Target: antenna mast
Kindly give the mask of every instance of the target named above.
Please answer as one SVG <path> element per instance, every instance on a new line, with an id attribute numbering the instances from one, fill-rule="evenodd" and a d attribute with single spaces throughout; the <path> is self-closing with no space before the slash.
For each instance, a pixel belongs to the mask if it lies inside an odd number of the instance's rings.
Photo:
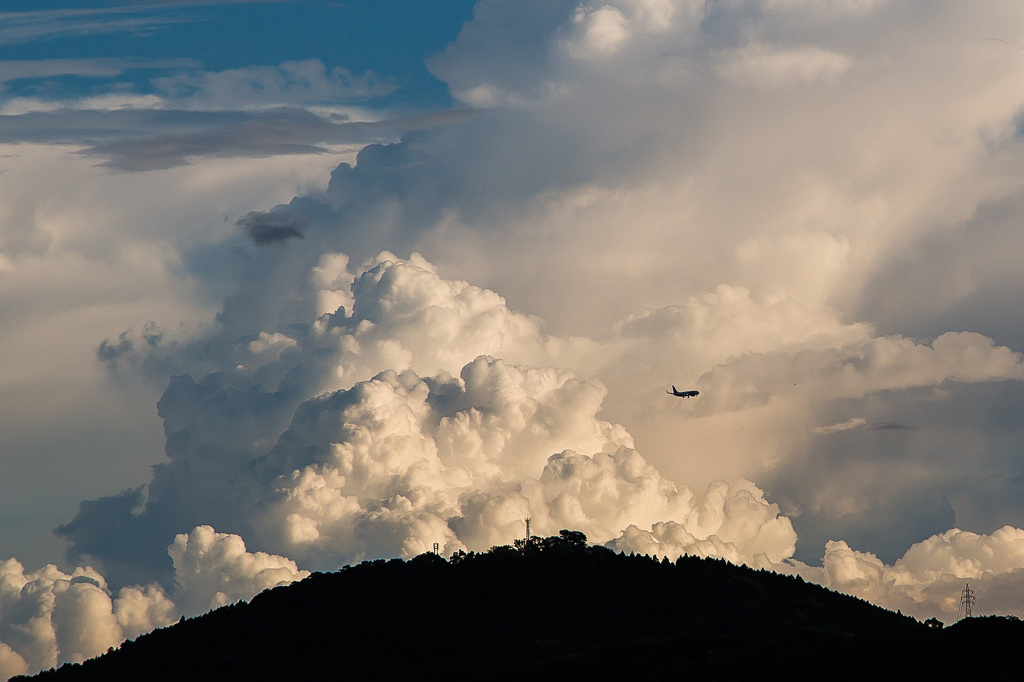
<path id="1" fill-rule="evenodd" d="M 531 519 L 532 518 L 528 517 L 525 519 L 526 529 L 526 539 L 528 545 L 530 538 L 530 527 Z"/>

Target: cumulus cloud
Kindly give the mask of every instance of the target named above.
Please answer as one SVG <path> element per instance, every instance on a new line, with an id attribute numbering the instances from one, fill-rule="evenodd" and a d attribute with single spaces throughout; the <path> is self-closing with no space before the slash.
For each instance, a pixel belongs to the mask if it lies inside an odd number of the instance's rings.
<path id="1" fill-rule="evenodd" d="M 50 565 L 35 571 L 26 571 L 21 563 L 13 559 L 0 562 L 0 677 L 33 672 L 68 662 L 80 662 L 98 655 L 126 640 L 174 622 L 182 614 L 193 615 L 239 600 L 248 600 L 262 590 L 303 579 L 309 573 L 297 570 L 294 563 L 282 557 L 246 551 L 244 543 L 238 536 L 218 533 L 208 526 L 199 526 L 186 535 L 181 533 L 167 549 L 175 564 L 175 588 L 170 596 L 157 584 L 127 586 L 112 593 L 102 575 L 91 567 L 78 567 L 69 575 Z"/>
<path id="2" fill-rule="evenodd" d="M 673 559 L 681 555 L 689 555 L 724 558 L 735 563 L 764 567 L 769 567 L 791 557 L 794 551 L 797 538 L 789 519 L 780 515 L 778 506 L 767 501 L 762 491 L 747 480 L 731 484 L 717 480 L 709 486 L 702 499 L 689 494 L 685 511 L 672 515 L 674 520 L 658 521 L 645 530 L 633 525 L 628 526 L 620 536 L 607 544 L 616 551 L 652 554 Z"/>
<path id="3" fill-rule="evenodd" d="M 200 343 L 211 361 L 210 348 L 222 347 L 221 369 L 197 381 L 187 376 L 174 377 L 159 404 L 167 436 L 167 457 L 144 492 L 83 506 L 79 516 L 60 530 L 80 553 L 101 561 L 120 561 L 112 524 L 133 535 L 167 537 L 175 525 L 205 524 L 239 530 L 260 549 L 285 555 L 310 568 L 328 568 L 363 557 L 414 555 L 438 542 L 448 549 L 481 549 L 513 540 L 524 515 L 533 517 L 536 531 L 552 533 L 571 525 L 599 542 L 610 541 L 631 525 L 646 528 L 666 519 L 685 525 L 694 512 L 692 491 L 667 479 L 635 449 L 633 438 L 623 427 L 599 418 L 607 392 L 603 384 L 549 364 L 556 357 L 604 356 L 611 352 L 592 341 L 545 336 L 537 319 L 512 311 L 496 292 L 440 277 L 435 267 L 417 254 L 405 261 L 383 252 L 352 273 L 344 255 L 324 256 L 304 280 L 307 318 L 228 341 L 219 335 L 238 331 L 225 324 Z M 150 352 L 189 356 L 182 346 L 147 345 Z M 741 540 L 726 529 L 727 540 L 747 551 L 750 538 Z M 160 558 L 135 551 L 140 567 Z"/>
<path id="4" fill-rule="evenodd" d="M 186 613 L 197 613 L 241 600 L 247 600 L 262 590 L 290 583 L 308 576 L 309 571 L 299 571 L 294 562 L 286 558 L 260 552 L 248 553 L 244 542 L 239 536 L 215 532 L 210 526 L 197 526 L 188 534 L 178 534 L 168 551 L 175 565 L 176 590 L 182 593 L 179 604 Z"/>
<path id="5" fill-rule="evenodd" d="M 799 567 L 802 574 L 826 586 L 923 619 L 936 616 L 948 623 L 956 618 L 961 605 L 962 590 L 969 584 L 978 596 L 975 615 L 1012 614 L 1019 600 L 1011 596 L 1024 585 L 1024 530 L 1006 525 L 988 535 L 975 533 L 954 528 L 916 543 L 891 565 L 885 564 L 872 553 L 854 550 L 845 541 L 832 541 L 827 544 L 821 568 Z"/>
<path id="6" fill-rule="evenodd" d="M 236 534 L 254 550 L 289 557 L 273 569 L 293 573 L 373 556 L 411 556 L 439 542 L 447 551 L 510 542 L 530 515 L 541 534 L 571 526 L 618 548 L 670 556 L 687 552 L 782 569 L 824 557 L 817 580 L 921 615 L 966 575 L 1001 590 L 1015 579 L 1012 531 L 998 531 L 971 544 L 949 527 L 990 533 L 1020 511 L 1019 414 L 1024 363 L 1017 349 L 1018 215 L 1024 166 L 1019 120 L 1024 94 L 1017 58 L 981 36 L 1022 27 L 1015 4 L 788 0 L 727 2 L 483 0 L 456 40 L 429 64 L 471 114 L 447 112 L 432 120 L 353 123 L 303 110 L 113 112 L 65 125 L 60 112 L 8 118 L 5 130 L 61 127 L 72 138 L 95 135 L 91 149 L 122 169 L 164 168 L 213 156 L 316 152 L 335 142 L 366 145 L 331 174 L 329 184 L 241 220 L 253 240 L 281 248 L 254 248 L 240 234 L 198 247 L 188 263 L 233 263 L 239 276 L 212 324 L 196 333 L 111 336 L 98 355 L 123 376 L 133 365 L 168 383 L 158 407 L 166 435 L 165 456 L 145 486 L 85 504 L 60 534 L 118 585 L 145 574 L 172 588 L 177 563 L 164 550 L 180 536 L 182 555 L 255 577 L 260 560 L 232 564 L 241 549 L 204 526 Z M 306 103 L 373 84 L 306 63 L 187 77 L 167 83 L 167 92 L 213 108 L 230 93 L 244 102 L 257 87 Z M 137 629 L 164 617 L 158 593 L 141 591 L 124 617 Z M 677 401 L 663 393 L 672 382 L 701 390 L 699 400 Z M 206 580 L 194 583 L 205 605 L 231 593 Z M 13 645 L 0 653 L 12 670 L 28 659 Z M 189 273 L 215 281 L 209 265 Z M 146 132 L 125 141 L 123 127 Z"/>
<path id="7" fill-rule="evenodd" d="M 213 334 L 190 343 L 201 350 L 202 378 L 174 377 L 159 404 L 168 439 L 166 456 L 144 494 L 89 505 L 60 531 L 80 554 L 113 561 L 117 542 L 104 528 L 129 517 L 131 533 L 170 540 L 177 527 L 208 523 L 245 534 L 259 549 L 289 556 L 308 568 L 326 568 L 367 556 L 411 556 L 438 541 L 445 547 L 479 549 L 506 539 L 522 514 L 532 515 L 540 533 L 576 526 L 598 541 L 612 540 L 631 524 L 661 542 L 673 552 L 719 550 L 734 559 L 753 563 L 760 552 L 778 561 L 793 554 L 793 527 L 752 483 L 725 497 L 747 496 L 768 511 L 753 524 L 780 527 L 758 540 L 694 525 L 691 489 L 677 486 L 642 455 L 627 430 L 599 417 L 608 393 L 605 386 L 554 364 L 564 358 L 605 377 L 642 407 L 660 400 L 647 419 L 687 427 L 766 409 L 766 419 L 812 400 L 830 405 L 957 383 L 1015 380 L 1023 373 L 1020 356 L 976 333 L 948 333 L 927 344 L 899 337 L 874 337 L 870 325 L 847 324 L 790 299 L 755 300 L 746 288 L 724 286 L 679 305 L 645 311 L 614 326 L 615 336 L 602 340 L 548 336 L 538 319 L 510 310 L 502 296 L 463 281 L 447 280 L 418 253 L 404 260 L 384 251 L 353 270 L 344 254 L 325 254 L 300 277 L 292 269 L 294 254 L 281 250 L 262 273 L 257 288 L 227 302 Z M 772 427 L 781 435 L 776 452 L 736 451 L 734 475 L 804 469 L 803 482 L 827 470 L 827 458 L 810 466 L 798 448 L 811 437 L 865 432 L 866 416 L 821 423 L 813 410 L 803 408 Z M 652 368 L 677 355 L 713 368 L 693 378 L 702 398 L 683 407 L 690 419 L 675 418 L 660 389 L 653 397 L 626 384 L 646 386 L 663 379 Z M 821 491 L 781 486 L 791 508 L 830 518 L 864 491 L 822 497 Z M 162 343 L 147 344 L 150 358 L 165 355 L 187 361 L 190 345 Z M 928 486 L 927 472 L 889 483 L 894 500 L 909 486 Z M 138 565 L 168 565 L 156 546 L 148 559 L 136 552 Z M 142 505 L 144 513 L 126 515 L 130 505 Z M 858 472 L 850 481 L 877 481 Z"/>
<path id="8" fill-rule="evenodd" d="M 114 613 L 114 607 L 103 577 L 90 567 L 78 568 L 71 574 L 65 574 L 52 565 L 33 571 L 27 571 L 14 558 L 0 563 L 0 641 L 4 642 L 2 662 L 6 673 L 31 672 L 65 661 L 81 661 L 101 653 L 122 640 L 122 633 Z"/>

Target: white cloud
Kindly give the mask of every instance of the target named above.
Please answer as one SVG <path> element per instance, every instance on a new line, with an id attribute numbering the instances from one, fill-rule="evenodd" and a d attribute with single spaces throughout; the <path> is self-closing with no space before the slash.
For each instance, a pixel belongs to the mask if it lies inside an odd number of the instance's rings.
<path id="1" fill-rule="evenodd" d="M 827 435 L 865 426 L 867 422 L 863 417 L 854 417 L 843 422 L 817 427 L 814 428 L 814 434 Z"/>
<path id="2" fill-rule="evenodd" d="M 15 523 L 0 529 L 1 544 L 25 562 L 40 566 L 61 554 L 59 544 L 47 542 L 48 530 L 74 515 L 78 500 L 138 485 L 163 452 L 163 432 L 153 408 L 166 384 L 165 374 L 154 385 L 125 370 L 114 378 L 96 363 L 97 342 L 117 336 L 128 327 L 141 332 L 151 320 L 170 336 L 184 335 L 215 314 L 216 302 L 231 286 L 212 274 L 211 261 L 184 261 L 201 245 L 237 237 L 234 219 L 255 208 L 264 210 L 322 182 L 337 159 L 285 158 L 240 161 L 221 160 L 192 167 L 146 174 L 114 175 L 65 149 L 25 144 L 0 147 L 0 254 L 0 304 L 5 322 L 0 332 L 0 402 L 7 406 L 0 418 L 5 437 L 0 453 L 6 467 L 0 491 L 6 507 L 32 520 L 34 540 Z M 39 473 L 56 470 L 64 472 L 57 480 Z M 221 257 L 217 269 L 231 261 Z"/>
<path id="3" fill-rule="evenodd" d="M 5 643 L 0 642 L 0 678 L 7 679 L 16 675 L 25 674 L 29 672 L 29 667 L 24 658 Z"/>
<path id="4" fill-rule="evenodd" d="M 592 55 L 600 56 L 613 54 L 629 37 L 629 31 L 627 19 L 617 8 L 606 5 L 596 9 L 587 10 L 582 6 L 578 8 L 573 20 L 580 30 L 578 42 L 567 47 L 570 54 L 577 58 L 584 59 Z"/>
<path id="5" fill-rule="evenodd" d="M 192 616 L 231 602 L 250 599 L 259 591 L 303 579 L 309 573 L 297 570 L 293 561 L 263 553 L 247 553 L 241 537 L 216 532 L 207 525 L 177 536 L 168 551 L 175 563 L 174 602 L 158 584 L 127 586 L 112 594 L 102 575 L 90 567 L 76 567 L 69 575 L 51 565 L 29 572 L 15 558 L 0 562 L 0 678 L 35 672 L 67 662 L 81 662 L 151 630 L 173 623 L 182 613 Z"/>
<path id="6" fill-rule="evenodd" d="M 819 351 L 807 349 L 793 354 L 781 352 L 738 357 L 712 368 L 698 383 L 716 386 L 715 395 L 702 403 L 702 409 L 710 411 L 740 409 L 766 404 L 776 396 L 795 392 L 791 386 L 811 385 L 822 397 L 852 399 L 862 398 L 871 393 L 942 385 L 947 382 L 986 382 L 1024 379 L 1024 357 L 1004 346 L 996 346 L 988 337 L 966 332 L 947 332 L 929 344 L 900 337 L 867 338 L 836 348 Z"/>
<path id="7" fill-rule="evenodd" d="M 65 661 L 80 661 L 98 654 L 121 641 L 121 630 L 112 612 L 111 599 L 102 575 L 88 567 L 75 569 L 71 574 L 65 574 L 52 565 L 27 573 L 18 561 L 10 559 L 0 563 L 0 641 L 6 645 L 0 651 L 6 671 L 35 671 Z"/>
<path id="8" fill-rule="evenodd" d="M 717 67 L 719 72 L 724 78 L 755 87 L 770 87 L 820 81 L 832 85 L 853 66 L 852 60 L 844 54 L 813 47 L 782 50 L 767 49 L 762 46 L 748 46 L 737 52 L 722 56 L 722 61 Z"/>
<path id="9" fill-rule="evenodd" d="M 0 12 L 3 25 L 0 35 L 0 44 L 15 44 L 59 36 L 76 36 L 103 35 L 122 32 L 152 31 L 182 20 L 178 17 L 158 16 L 146 8 L 120 8 L 58 9 L 15 12 Z"/>
<path id="10" fill-rule="evenodd" d="M 651 525 L 650 532 L 630 524 L 618 538 L 606 544 L 617 551 L 639 553 L 674 558 L 684 555 L 724 558 L 732 562 L 760 567 L 770 567 L 792 556 L 797 538 L 789 519 L 780 515 L 778 505 L 767 502 L 762 491 L 747 480 L 733 484 L 717 481 L 710 485 L 701 499 L 688 492 L 685 514 L 676 514 L 675 520 L 659 521 Z"/>
<path id="11" fill-rule="evenodd" d="M 691 551 L 764 566 L 795 556 L 816 561 L 829 538 L 820 578 L 887 603 L 939 609 L 967 576 L 1003 590 L 1015 580 L 1013 540 L 929 540 L 896 561 L 907 546 L 961 524 L 961 509 L 973 510 L 974 530 L 995 529 L 1022 512 L 1015 486 L 1022 466 L 1007 456 L 1024 442 L 1016 414 L 1022 377 L 1018 297 L 994 293 L 1023 291 L 1016 224 L 1024 175 L 1019 116 L 1024 100 L 1020 55 L 984 35 L 1020 35 L 1022 17 L 1014 1 L 973 4 L 857 0 L 744 2 L 484 0 L 459 36 L 430 66 L 464 104 L 495 107 L 391 144 L 369 145 L 333 171 L 329 186 L 305 187 L 320 170 L 274 161 L 199 163 L 187 173 L 136 174 L 109 184 L 46 150 L 37 169 L 13 182 L 2 223 L 2 305 L 8 323 L 4 386 L 31 384 L 38 350 L 107 337 L 122 380 L 135 362 L 153 377 L 177 375 L 158 404 L 167 432 L 166 455 L 147 490 L 87 504 L 62 533 L 113 576 L 122 544 L 204 525 L 243 530 L 251 546 L 312 568 L 366 556 L 410 556 L 439 541 L 447 550 L 508 542 L 531 514 L 540 533 L 578 525 L 594 538 L 665 555 Z M 306 62 L 184 77 L 165 90 L 185 106 L 258 108 L 260 87 L 280 102 L 315 102 L 374 89 L 372 80 Z M 257 248 L 237 237 L 237 217 L 272 209 L 304 220 L 303 239 Z M 138 630 L 167 617 L 165 597 L 152 590 L 111 602 L 121 628 Z M 40 395 L 65 394 L 68 411 L 86 415 L 91 392 L 56 371 L 13 421 L 54 411 Z M 92 474 L 112 491 L 140 482 L 154 456 L 121 459 Z M 78 193 L 52 195 L 52 177 L 89 177 Z M 176 331 L 178 319 L 208 319 L 222 299 L 218 321 L 196 332 Z M 672 382 L 701 390 L 699 400 L 680 401 L 663 393 Z M 129 325 L 142 330 L 155 309 L 165 334 L 117 334 Z M 137 570 L 170 569 L 159 542 Z M 13 643 L 0 657 L 11 670 L 30 660 Z M 119 159 L 156 163 L 139 148 L 121 147 Z M 230 592 L 199 581 L 204 605 Z M 116 512 L 135 507 L 130 529 L 123 534 Z M 246 174 L 259 165 L 262 179 L 246 190 Z M 136 467 L 113 486 L 122 459 Z M 232 251 L 240 276 L 223 274 Z M 176 147 L 173 162 L 196 157 Z"/>
<path id="12" fill-rule="evenodd" d="M 327 68 L 319 58 L 299 61 L 290 61 L 274 66 L 254 66 L 217 72 L 197 71 L 154 79 L 153 85 L 156 92 L 164 98 L 164 106 L 179 106 L 209 110 L 245 107 L 266 107 L 309 104 L 339 105 L 387 94 L 398 86 L 377 77 L 372 72 L 356 75 L 341 67 Z"/>
<path id="13" fill-rule="evenodd" d="M 130 640 L 152 630 L 172 623 L 180 612 L 178 608 L 159 585 L 150 584 L 143 586 L 128 586 L 119 590 L 113 602 L 113 614 L 122 631 L 123 639 Z"/>
<path id="14" fill-rule="evenodd" d="M 178 534 L 168 551 L 174 562 L 176 583 L 180 590 L 179 603 L 185 612 L 197 613 L 241 600 L 247 600 L 262 590 L 290 583 L 308 576 L 309 572 L 298 570 L 294 562 L 286 558 L 261 552 L 247 553 L 244 541 L 237 535 L 218 533 L 209 526 L 198 526 L 188 534 Z"/>
<path id="15" fill-rule="evenodd" d="M 915 544 L 892 565 L 887 565 L 871 553 L 854 550 L 844 541 L 834 541 L 827 544 L 822 569 L 802 567 L 799 572 L 823 585 L 923 619 L 936 616 L 948 623 L 956 618 L 961 605 L 962 590 L 969 584 L 978 597 L 974 615 L 1015 615 L 1016 601 L 1010 596 L 1024 585 L 1024 530 L 1007 526 L 987 535 L 952 529 Z"/>
<path id="16" fill-rule="evenodd" d="M 385 372 L 348 390 L 319 397 L 300 406 L 290 426 L 260 468 L 281 472 L 273 483 L 256 526 L 266 546 L 319 567 L 363 557 L 412 556 L 439 542 L 448 552 L 465 547 L 476 550 L 510 542 L 517 536 L 509 531 L 527 515 L 536 517 L 536 531 L 555 533 L 568 520 L 561 512 L 576 485 L 564 480 L 573 463 L 595 462 L 604 473 L 584 486 L 595 489 L 575 499 L 587 508 L 580 513 L 592 517 L 586 528 L 600 539 L 619 531 L 622 518 L 643 522 L 658 512 L 672 512 L 663 496 L 676 497 L 672 483 L 657 484 L 658 474 L 635 452 L 622 450 L 633 443 L 622 428 L 594 418 L 604 393 L 599 383 L 581 381 L 565 370 L 525 368 L 481 356 L 464 367 L 458 380 L 443 374 L 424 380 L 412 373 Z M 621 498 L 594 498 L 602 488 L 622 486 Z M 595 453 L 592 457 L 570 453 L 566 448 Z"/>

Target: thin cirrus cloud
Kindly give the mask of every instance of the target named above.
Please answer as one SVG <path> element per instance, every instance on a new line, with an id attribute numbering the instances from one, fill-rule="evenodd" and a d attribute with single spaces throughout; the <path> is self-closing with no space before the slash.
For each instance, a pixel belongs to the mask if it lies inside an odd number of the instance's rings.
<path id="1" fill-rule="evenodd" d="M 125 32 L 142 33 L 153 31 L 187 20 L 180 17 L 161 16 L 146 8 L 133 9 L 129 7 L 111 7 L 90 9 L 60 9 L 19 12 L 0 12 L 0 45 L 14 45 L 44 39 L 108 34 Z"/>
<path id="2" fill-rule="evenodd" d="M 85 58 L 83 59 L 55 59 L 4 61 L 0 62 L 0 82 L 4 83 L 24 79 L 46 78 L 56 76 L 81 76 L 97 78 L 109 78 L 117 76 L 131 69 L 195 69 L 200 67 L 198 60 L 188 59 L 160 60 L 136 60 L 116 58 Z"/>

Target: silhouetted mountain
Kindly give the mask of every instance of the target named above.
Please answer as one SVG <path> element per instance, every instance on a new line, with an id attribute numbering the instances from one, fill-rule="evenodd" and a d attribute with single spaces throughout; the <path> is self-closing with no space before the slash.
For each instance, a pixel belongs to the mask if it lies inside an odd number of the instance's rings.
<path id="1" fill-rule="evenodd" d="M 616 554 L 602 547 L 585 546 L 582 534 L 563 531 L 563 535 L 445 560 L 430 553 L 412 559 L 368 562 L 258 594 L 249 604 L 238 603 L 139 637 L 97 659 L 41 673 L 33 679 L 62 682 L 93 680 L 321 679 L 423 679 L 484 680 L 557 679 L 651 679 L 682 675 L 725 680 L 786 675 L 793 678 L 856 679 L 910 676 L 949 679 L 961 676 L 964 664 L 988 679 L 1019 679 L 1009 642 L 1022 639 L 1024 622 L 1002 618 L 973 619 L 939 631 L 914 620 L 793 577 L 736 566 L 719 560 L 683 557 L 675 562 Z"/>

